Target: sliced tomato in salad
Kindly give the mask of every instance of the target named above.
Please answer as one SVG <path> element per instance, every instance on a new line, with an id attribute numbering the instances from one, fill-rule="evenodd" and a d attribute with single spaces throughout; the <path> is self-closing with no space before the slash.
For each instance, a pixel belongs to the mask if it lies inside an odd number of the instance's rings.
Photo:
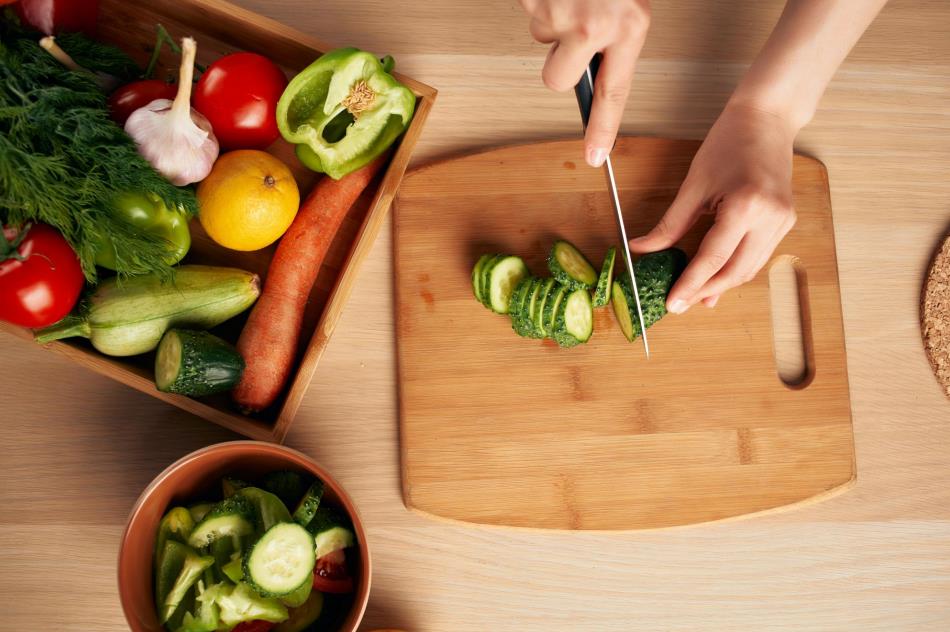
<path id="1" fill-rule="evenodd" d="M 325 555 L 317 560 L 314 571 L 313 588 L 323 593 L 342 594 L 353 592 L 354 588 L 353 578 L 349 573 L 346 563 L 345 552 L 341 549 Z"/>
<path id="2" fill-rule="evenodd" d="M 274 623 L 261 620 L 242 622 L 232 629 L 231 632 L 269 632 L 277 625 Z"/>

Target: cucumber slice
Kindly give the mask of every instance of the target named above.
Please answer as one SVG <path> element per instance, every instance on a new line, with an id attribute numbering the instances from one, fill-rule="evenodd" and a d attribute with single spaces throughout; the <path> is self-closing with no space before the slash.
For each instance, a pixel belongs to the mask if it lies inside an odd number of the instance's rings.
<path id="1" fill-rule="evenodd" d="M 618 281 L 613 281 L 612 294 L 612 303 L 615 316 L 622 332 L 624 336 L 628 341 L 633 342 L 639 335 L 639 326 L 635 312 L 635 306 L 633 302 L 632 292 Z"/>
<path id="2" fill-rule="evenodd" d="M 540 294 L 540 290 L 545 280 L 538 278 L 532 278 L 530 286 L 527 288 L 525 300 L 522 305 L 519 313 L 513 315 L 513 326 L 518 334 L 524 337 L 533 338 L 539 338 L 534 329 L 531 318 L 531 314 L 538 299 Z"/>
<path id="3" fill-rule="evenodd" d="M 545 302 L 542 319 L 547 335 L 553 336 L 556 330 L 556 318 L 560 304 L 567 295 L 569 290 L 557 283 L 552 289 L 554 296 Z"/>
<path id="4" fill-rule="evenodd" d="M 499 261 L 504 258 L 505 255 L 499 254 L 494 254 L 483 265 L 479 274 L 479 285 L 482 304 L 491 310 L 489 299 L 489 277 L 490 269 Z"/>
<path id="5" fill-rule="evenodd" d="M 509 306 L 509 316 L 514 320 L 521 312 L 528 297 L 528 292 L 531 287 L 533 277 L 528 276 L 519 281 L 513 292 Z"/>
<path id="6" fill-rule="evenodd" d="M 313 535 L 297 523 L 280 523 L 270 528 L 253 546 L 244 561 L 244 575 L 247 582 L 263 596 L 268 597 L 286 596 L 298 589 L 304 582 L 311 582 L 316 559 Z"/>
<path id="7" fill-rule="evenodd" d="M 590 294 L 586 289 L 576 289 L 566 296 L 559 307 L 556 322 L 554 339 L 561 346 L 568 347 L 588 341 L 593 331 L 593 309 Z"/>
<path id="8" fill-rule="evenodd" d="M 315 624 L 322 614 L 324 602 L 324 595 L 318 591 L 312 591 L 306 601 L 300 606 L 295 608 L 289 612 L 289 618 L 275 626 L 271 632 L 303 632 L 311 628 Z"/>
<path id="9" fill-rule="evenodd" d="M 301 499 L 293 514 L 293 520 L 302 526 L 306 527 L 311 522 L 319 507 L 324 490 L 324 485 L 322 481 L 316 479 Z"/>
<path id="10" fill-rule="evenodd" d="M 593 299 L 593 308 L 601 307 L 605 306 L 610 302 L 612 289 L 613 275 L 616 257 L 616 248 L 612 246 L 607 251 L 596 286 Z"/>
<path id="11" fill-rule="evenodd" d="M 328 508 L 320 508 L 307 530 L 314 536 L 315 554 L 317 559 L 336 551 L 355 546 L 355 536 L 350 527 L 349 521 L 335 510 Z"/>
<path id="12" fill-rule="evenodd" d="M 548 258 L 548 267 L 556 280 L 570 289 L 592 289 L 597 281 L 597 273 L 589 262 L 579 250 L 567 241 L 558 240 L 553 245 Z"/>
<path id="13" fill-rule="evenodd" d="M 472 272 L 472 280 L 473 292 L 477 300 L 484 303 L 483 299 L 481 277 L 484 266 L 495 255 L 485 254 L 479 258 L 473 267 Z"/>
<path id="14" fill-rule="evenodd" d="M 554 278 L 548 278 L 543 284 L 539 298 L 535 305 L 534 313 L 532 315 L 532 323 L 537 334 L 542 338 L 547 336 L 551 333 L 546 329 L 544 319 L 544 309 L 548 301 L 553 300 L 555 294 L 558 286 Z"/>
<path id="15" fill-rule="evenodd" d="M 205 331 L 193 331 L 172 329 L 165 333 L 158 346 L 155 362 L 155 383 L 158 390 L 192 396 L 204 396 L 230 390 L 240 381 L 245 365 L 243 358 L 234 346 Z"/>
<path id="16" fill-rule="evenodd" d="M 500 256 L 487 265 L 485 275 L 487 282 L 486 286 L 487 290 L 484 296 L 490 309 L 499 314 L 508 314 L 512 293 L 519 282 L 528 275 L 528 270 L 523 260 L 516 256 Z"/>
<path id="17" fill-rule="evenodd" d="M 188 543 L 195 548 L 199 548 L 210 545 L 214 540 L 224 537 L 244 536 L 253 533 L 253 526 L 252 521 L 255 515 L 255 508 L 248 499 L 241 495 L 236 495 L 216 504 L 201 521 L 195 527 L 189 537 Z"/>

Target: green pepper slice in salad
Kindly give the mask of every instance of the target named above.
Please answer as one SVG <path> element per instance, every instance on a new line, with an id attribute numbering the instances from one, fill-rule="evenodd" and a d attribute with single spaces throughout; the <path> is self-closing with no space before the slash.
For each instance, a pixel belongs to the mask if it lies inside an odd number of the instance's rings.
<path id="1" fill-rule="evenodd" d="M 397 81 L 390 73 L 394 64 L 392 57 L 386 57 L 381 61 L 369 53 L 355 48 L 341 48 L 323 55 L 292 79 L 279 100 L 276 114 L 278 127 L 285 140 L 296 145 L 296 153 L 301 162 L 309 168 L 337 179 L 366 165 L 385 151 L 406 129 L 414 113 L 416 97 L 410 89 Z"/>

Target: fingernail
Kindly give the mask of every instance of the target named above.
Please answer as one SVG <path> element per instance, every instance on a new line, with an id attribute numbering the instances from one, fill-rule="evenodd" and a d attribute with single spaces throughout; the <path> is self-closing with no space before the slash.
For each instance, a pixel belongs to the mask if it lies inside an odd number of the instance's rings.
<path id="1" fill-rule="evenodd" d="M 644 241 L 646 238 L 645 234 L 644 236 L 640 236 L 633 238 L 629 240 L 629 243 L 638 243 Z"/>
<path id="2" fill-rule="evenodd" d="M 669 305 L 668 311 L 675 314 L 681 314 L 687 311 L 689 308 L 688 304 L 684 300 L 677 299 Z"/>
<path id="3" fill-rule="evenodd" d="M 593 167 L 598 167 L 602 166 L 608 154 L 608 150 L 601 148 L 592 148 L 587 151 L 586 159 L 589 165 Z"/>

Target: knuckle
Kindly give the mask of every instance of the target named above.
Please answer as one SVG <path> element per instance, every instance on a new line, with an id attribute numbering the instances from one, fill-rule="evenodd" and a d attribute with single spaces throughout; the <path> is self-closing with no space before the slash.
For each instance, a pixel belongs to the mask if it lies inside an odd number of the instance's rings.
<path id="1" fill-rule="evenodd" d="M 702 264 L 706 270 L 714 272 L 720 270 L 725 265 L 729 258 L 729 255 L 719 251 L 713 251 L 706 254 L 704 254 L 701 260 Z"/>
<path id="2" fill-rule="evenodd" d="M 606 82 L 600 82 L 595 89 L 597 99 L 610 105 L 621 106 L 625 104 L 628 96 L 628 89 L 626 85 L 602 85 Z"/>

